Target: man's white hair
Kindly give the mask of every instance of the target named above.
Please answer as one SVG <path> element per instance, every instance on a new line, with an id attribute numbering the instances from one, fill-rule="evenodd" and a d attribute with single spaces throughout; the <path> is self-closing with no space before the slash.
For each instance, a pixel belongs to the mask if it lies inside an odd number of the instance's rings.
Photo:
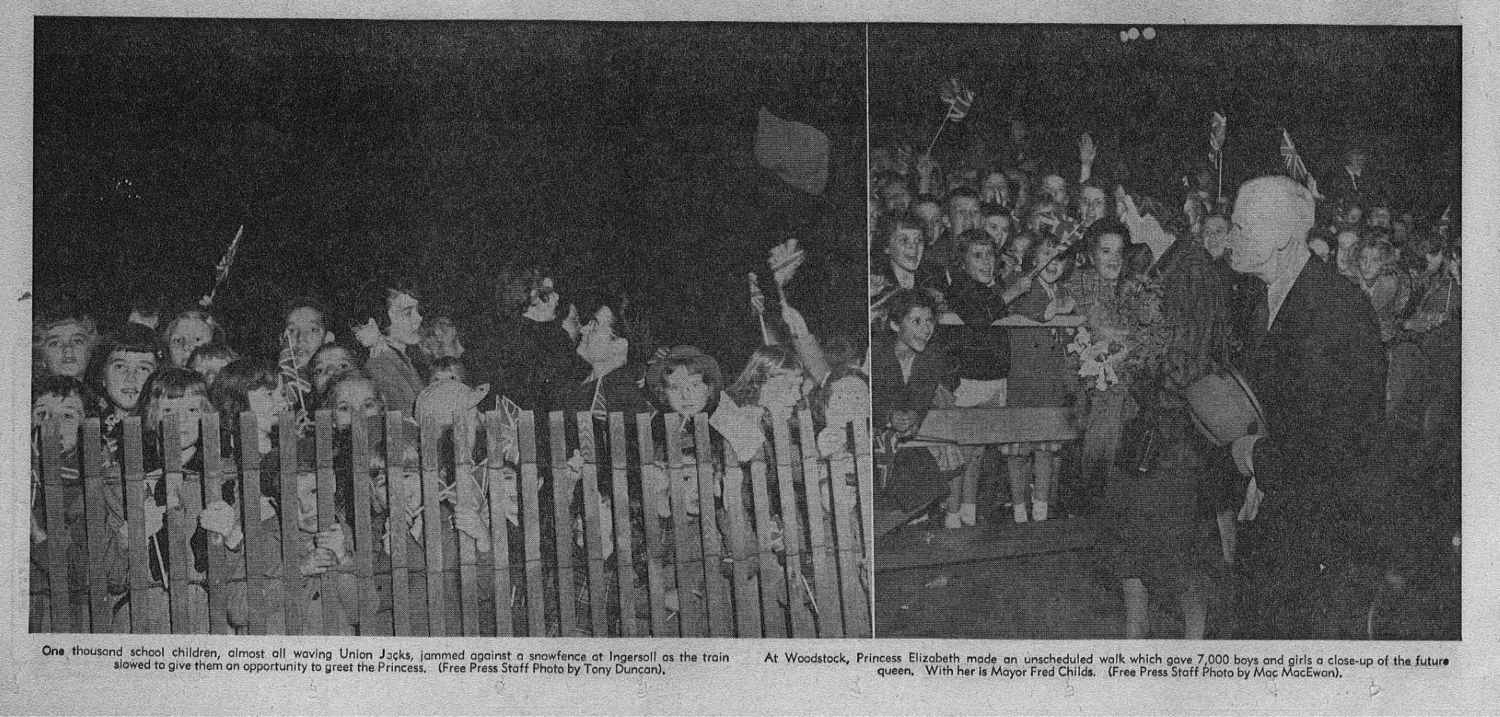
<path id="1" fill-rule="evenodd" d="M 1288 232 L 1288 238 L 1295 236 L 1298 240 L 1305 239 L 1306 232 L 1315 225 L 1315 197 L 1309 189 L 1291 178 L 1283 175 L 1270 175 L 1252 179 L 1242 184 L 1236 196 L 1236 205 L 1248 205 L 1261 198 L 1282 211 L 1289 225 L 1302 227 L 1299 237 L 1298 232 Z"/>

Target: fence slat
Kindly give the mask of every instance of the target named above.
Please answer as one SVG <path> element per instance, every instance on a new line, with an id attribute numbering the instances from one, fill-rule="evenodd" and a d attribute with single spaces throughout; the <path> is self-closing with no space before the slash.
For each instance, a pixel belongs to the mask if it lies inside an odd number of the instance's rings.
<path id="1" fill-rule="evenodd" d="M 304 578 L 300 573 L 299 565 L 301 558 L 299 515 L 302 509 L 298 491 L 299 482 L 297 446 L 297 431 L 292 410 L 281 413 L 279 425 L 280 467 L 280 514 L 282 561 L 282 608 L 285 621 L 285 635 L 302 635 L 305 631 L 301 599 L 306 595 Z"/>
<path id="2" fill-rule="evenodd" d="M 662 561 L 665 546 L 659 517 L 655 505 L 656 497 L 664 486 L 649 484 L 643 486 L 644 521 L 646 538 L 647 571 L 651 621 L 651 634 L 657 637 L 676 636 L 678 632 L 670 628 L 665 604 L 664 569 Z M 655 451 L 652 437 L 651 414 L 638 414 L 636 418 L 638 447 L 643 465 L 654 459 Z"/>
<path id="3" fill-rule="evenodd" d="M 169 519 L 177 521 L 177 531 L 180 542 L 175 544 L 184 555 L 182 563 L 187 569 L 181 583 L 184 588 L 176 597 L 186 604 L 186 623 L 181 627 L 174 627 L 174 632 L 181 634 L 204 634 L 208 632 L 208 619 L 207 596 L 202 584 L 197 580 L 196 555 L 189 547 L 189 541 L 196 532 L 198 515 L 203 507 L 201 473 L 196 475 L 186 471 L 181 464 L 180 451 L 176 453 L 177 469 L 173 474 L 178 478 L 169 481 L 169 489 L 176 484 L 177 507 L 168 513 Z M 197 429 L 203 429 L 200 422 Z M 180 444 L 178 449 L 185 450 Z"/>
<path id="4" fill-rule="evenodd" d="M 228 553 L 221 539 L 211 536 L 208 542 L 208 572 L 206 576 L 208 607 L 209 631 L 214 634 L 232 634 L 233 630 L 228 623 L 226 596 L 229 568 Z M 210 412 L 204 414 L 202 421 L 203 502 L 205 506 L 223 500 L 223 465 L 221 439 L 221 417 L 216 413 Z"/>
<path id="5" fill-rule="evenodd" d="M 620 632 L 622 636 L 629 637 L 638 635 L 636 624 L 636 606 L 637 598 L 633 540 L 627 472 L 627 445 L 623 413 L 614 412 L 609 415 L 609 430 L 615 538 L 616 567 L 619 600 Z M 653 517 L 651 508 L 644 507 L 644 518 L 650 521 Z M 650 501 L 643 501 L 643 506 L 648 506 Z"/>
<path id="6" fill-rule="evenodd" d="M 872 444 L 868 420 L 860 420 L 853 423 L 855 441 L 858 488 L 858 507 L 847 504 L 847 500 L 836 504 L 836 527 L 838 532 L 841 582 L 843 592 L 847 630 L 851 637 L 872 637 L 873 605 L 871 595 L 873 561 L 869 559 L 869 538 L 873 535 L 872 514 L 866 501 L 872 493 L 873 467 Z"/>
<path id="7" fill-rule="evenodd" d="M 772 543 L 771 520 L 765 458 L 765 446 L 761 445 L 751 461 L 751 478 L 760 571 L 759 579 L 762 613 L 765 619 L 765 637 L 788 637 L 788 627 L 781 606 L 787 595 L 785 576 L 774 554 Z"/>
<path id="8" fill-rule="evenodd" d="M 369 421 L 360 415 L 351 421 L 351 460 L 350 465 L 353 505 L 353 515 L 348 517 L 352 523 L 355 561 L 354 565 L 357 581 L 356 591 L 359 631 L 362 635 L 381 634 L 385 632 L 377 623 L 377 607 L 374 577 L 374 552 L 371 501 Z M 323 420 L 320 411 L 319 422 Z"/>
<path id="9" fill-rule="evenodd" d="M 144 508 L 144 473 L 142 464 L 143 450 L 140 417 L 129 417 L 124 420 L 124 452 L 126 495 L 126 517 L 129 528 L 131 608 L 132 633 L 159 634 L 165 632 L 166 622 L 161 603 L 155 596 L 156 583 L 151 577 L 149 561 L 149 540 L 155 526 L 147 526 Z"/>
<path id="10" fill-rule="evenodd" d="M 441 487 L 438 444 L 440 435 L 438 427 L 432 417 L 427 417 L 420 425 L 420 470 L 422 490 L 423 541 L 427 595 L 428 636 L 445 636 L 449 634 L 446 617 L 446 600 L 444 580 L 443 524 L 440 495 Z"/>
<path id="11" fill-rule="evenodd" d="M 723 499 L 726 517 L 729 523 L 729 534 L 733 559 L 735 608 L 737 635 L 742 638 L 749 637 L 761 637 L 763 633 L 760 602 L 758 591 L 758 580 L 752 570 L 752 559 L 750 532 L 743 503 L 743 487 L 745 483 L 745 467 L 727 440 L 724 444 L 725 474 L 723 482 Z"/>
<path id="12" fill-rule="evenodd" d="M 541 636 L 546 635 L 544 586 L 541 562 L 540 516 L 540 490 L 538 478 L 536 428 L 535 414 L 530 411 L 522 411 L 520 418 L 518 436 L 521 464 L 521 484 L 518 496 L 521 500 L 524 535 L 525 575 L 527 595 L 527 611 L 528 619 L 526 635 Z"/>
<path id="13" fill-rule="evenodd" d="M 514 632 L 511 609 L 512 605 L 512 590 L 508 520 L 510 499 L 503 485 L 502 474 L 505 468 L 505 461 L 501 440 L 501 413 L 497 410 L 488 413 L 485 417 L 485 430 L 487 442 L 487 467 L 488 501 L 490 516 L 492 557 L 494 567 L 493 578 L 496 636 L 512 636 Z"/>
<path id="14" fill-rule="evenodd" d="M 168 600 L 171 622 L 170 629 L 173 634 L 188 634 L 192 631 L 188 590 L 189 569 L 192 559 L 184 527 L 185 502 L 183 496 L 183 479 L 178 428 L 179 417 L 167 415 L 157 428 L 162 447 L 162 473 L 158 480 L 165 483 L 166 508 L 165 517 L 167 545 L 161 552 L 166 554 L 169 564 L 164 566 L 168 584 Z"/>
<path id="15" fill-rule="evenodd" d="M 821 464 L 817 450 L 816 433 L 810 411 L 804 409 L 798 413 L 797 442 L 801 449 L 803 461 L 802 476 L 806 497 L 810 549 L 814 572 L 812 580 L 817 598 L 817 624 L 819 637 L 843 637 L 845 633 L 834 557 L 829 553 L 828 522 L 831 518 L 831 512 L 825 512 L 820 482 Z M 837 482 L 845 479 L 843 475 L 835 475 L 831 463 L 828 471 L 830 495 L 839 488 Z"/>
<path id="16" fill-rule="evenodd" d="M 78 623 L 72 601 L 67 552 L 72 536 L 66 521 L 66 499 L 61 480 L 61 425 L 59 421 L 48 421 L 41 428 L 42 487 L 45 506 L 45 530 L 48 536 L 47 543 L 48 600 L 51 617 L 51 631 L 65 633 L 78 631 Z"/>
<path id="17" fill-rule="evenodd" d="M 808 605 L 808 592 L 802 570 L 802 517 L 798 505 L 796 486 L 804 483 L 801 462 L 793 453 L 787 421 L 773 418 L 773 438 L 775 443 L 778 489 L 785 550 L 785 570 L 787 582 L 787 596 L 792 637 L 814 637 L 817 631 Z M 808 495 L 808 499 L 816 499 L 816 486 Z"/>
<path id="18" fill-rule="evenodd" d="M 458 506 L 464 509 L 479 509 L 481 505 L 478 487 L 474 473 L 472 437 L 474 427 L 466 412 L 460 412 L 453 425 L 454 465 L 454 488 Z M 477 636 L 481 634 L 479 600 L 479 587 L 477 545 L 474 537 L 458 529 L 461 613 L 461 627 L 463 636 Z"/>
<path id="19" fill-rule="evenodd" d="M 603 530 L 601 511 L 601 495 L 598 487 L 597 472 L 598 459 L 592 414 L 585 412 L 577 412 L 575 419 L 580 436 L 580 445 L 585 447 L 581 472 L 583 488 L 584 522 L 584 540 L 588 557 L 588 567 L 591 627 L 594 638 L 608 635 L 608 595 L 604 569 Z"/>
<path id="20" fill-rule="evenodd" d="M 410 599 L 410 570 L 407 551 L 410 522 L 405 492 L 402 488 L 405 481 L 403 417 L 399 412 L 392 411 L 385 414 L 385 432 L 386 460 L 384 468 L 388 510 L 387 527 L 391 569 L 391 592 L 394 634 L 398 636 L 411 636 L 415 634 L 412 625 Z"/>
<path id="21" fill-rule="evenodd" d="M 262 497 L 258 445 L 258 429 L 254 413 L 247 410 L 240 415 L 240 461 L 239 502 L 244 540 L 243 548 L 246 570 L 247 632 L 252 635 L 267 635 L 268 606 L 264 603 L 268 582 L 266 571 L 273 557 L 260 553 L 264 546 L 261 506 Z"/>
<path id="22" fill-rule="evenodd" d="M 670 494 L 674 541 L 676 549 L 675 558 L 680 621 L 683 636 L 708 636 L 708 622 L 704 603 L 705 589 L 699 530 L 691 525 L 691 521 L 686 509 L 687 498 L 683 478 L 685 471 L 680 435 L 683 417 L 675 413 L 669 413 L 664 416 L 668 465 L 667 477 Z"/>
<path id="23" fill-rule="evenodd" d="M 734 611 L 730 584 L 722 571 L 724 552 L 715 504 L 718 483 L 709 428 L 710 420 L 706 413 L 699 413 L 694 420 L 694 435 L 699 506 L 700 541 L 703 547 L 710 635 L 718 637 L 734 637 Z"/>
<path id="24" fill-rule="evenodd" d="M 576 619 L 576 600 L 572 578 L 573 566 L 572 555 L 573 551 L 571 509 L 573 486 L 572 474 L 567 462 L 566 436 L 562 411 L 549 412 L 549 438 L 552 463 L 553 510 L 554 516 L 554 549 L 556 557 L 556 580 L 558 588 L 559 634 L 565 637 L 573 636 Z"/>
<path id="25" fill-rule="evenodd" d="M 332 412 L 325 409 L 315 415 L 316 496 L 319 531 L 326 531 L 338 526 L 336 503 L 336 486 L 333 465 L 332 428 Z M 340 570 L 340 566 L 332 566 L 323 574 L 313 579 L 321 597 L 321 635 L 336 635 L 341 633 L 341 609 L 339 604 L 336 573 Z"/>
<path id="26" fill-rule="evenodd" d="M 90 605 L 91 631 L 97 633 L 113 632 L 113 605 L 108 589 L 108 546 L 113 538 L 105 500 L 106 491 L 114 489 L 118 498 L 120 487 L 118 482 L 106 480 L 102 454 L 102 440 L 99 419 L 94 418 L 84 421 L 82 432 L 82 459 L 81 474 L 84 485 L 86 527 L 88 543 L 88 570 Z"/>

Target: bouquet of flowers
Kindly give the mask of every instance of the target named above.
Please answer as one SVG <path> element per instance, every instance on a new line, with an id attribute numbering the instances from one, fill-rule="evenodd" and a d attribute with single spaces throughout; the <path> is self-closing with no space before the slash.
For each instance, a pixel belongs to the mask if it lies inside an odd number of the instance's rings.
<path id="1" fill-rule="evenodd" d="M 1088 312 L 1085 325 L 1079 328 L 1072 342 L 1066 348 L 1067 353 L 1077 357 L 1079 377 L 1092 380 L 1093 389 L 1103 392 L 1123 382 L 1126 386 L 1158 372 L 1163 362 L 1170 337 L 1161 312 L 1162 289 L 1158 281 L 1147 278 L 1126 278 L 1116 292 L 1104 292 Z"/>

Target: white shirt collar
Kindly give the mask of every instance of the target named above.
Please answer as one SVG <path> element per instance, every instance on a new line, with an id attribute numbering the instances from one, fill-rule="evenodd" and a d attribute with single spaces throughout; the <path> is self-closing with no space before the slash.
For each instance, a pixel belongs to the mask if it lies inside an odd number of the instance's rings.
<path id="1" fill-rule="evenodd" d="M 1269 284 L 1267 293 L 1268 309 L 1267 330 L 1274 325 L 1275 318 L 1294 284 L 1304 269 L 1311 255 L 1310 251 L 1303 251 L 1293 259 L 1289 266 L 1277 276 L 1276 280 Z"/>

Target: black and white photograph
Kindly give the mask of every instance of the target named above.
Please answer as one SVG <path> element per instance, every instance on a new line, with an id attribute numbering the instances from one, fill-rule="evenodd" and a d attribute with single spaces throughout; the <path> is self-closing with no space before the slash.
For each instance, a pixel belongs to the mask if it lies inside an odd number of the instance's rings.
<path id="1" fill-rule="evenodd" d="M 1136 638 L 1456 640 L 1460 638 L 1461 160 L 1461 30 L 1456 27 L 1135 25 L 872 25 L 870 39 L 871 365 L 876 456 L 876 633 L 881 637 L 1036 639 Z"/>
<path id="2" fill-rule="evenodd" d="M 1 410 L 7 569 L 0 606 L 0 714 L 1487 714 L 1500 699 L 1497 471 L 1493 296 L 1498 255 L 1479 244 L 1464 275 L 1463 229 L 1497 222 L 1500 5 L 1474 0 L 788 2 L 784 0 L 630 3 L 440 0 L 30 0 L 5 6 L 0 264 Z"/>
<path id="3" fill-rule="evenodd" d="M 860 25 L 34 18 L 32 438 L 29 625 L 32 632 L 288 635 L 870 637 L 871 603 L 865 520 L 871 475 L 864 324 L 865 224 L 864 34 Z"/>

